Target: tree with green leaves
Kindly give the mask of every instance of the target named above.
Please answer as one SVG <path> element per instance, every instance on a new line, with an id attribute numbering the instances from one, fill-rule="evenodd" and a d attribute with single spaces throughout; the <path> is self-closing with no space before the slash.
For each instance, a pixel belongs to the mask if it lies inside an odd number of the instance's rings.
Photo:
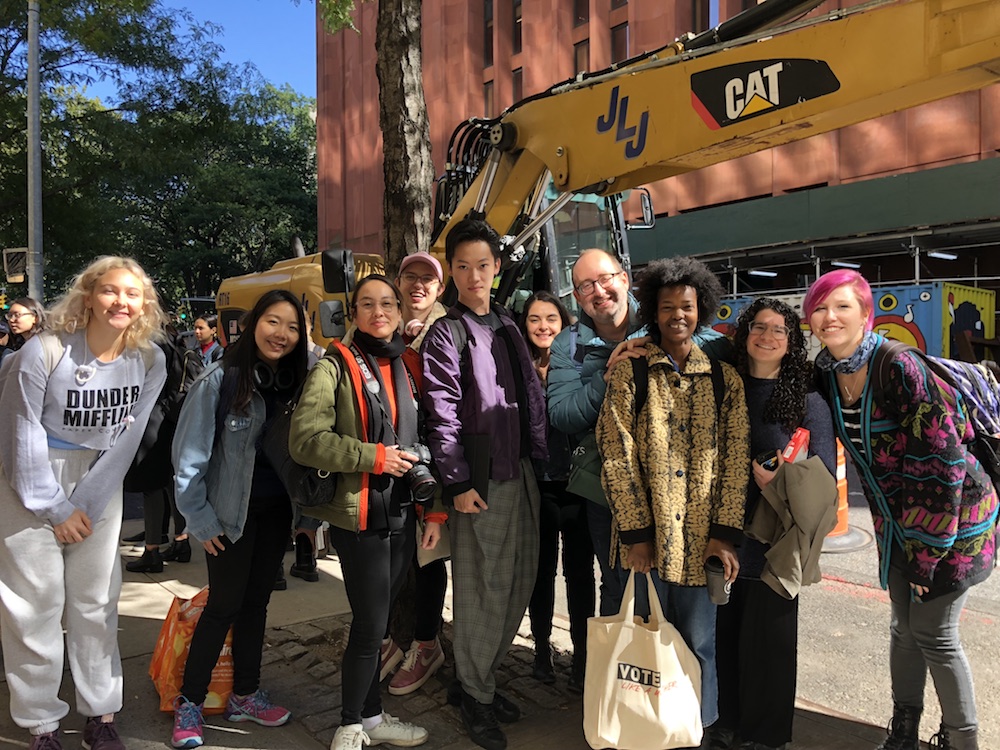
<path id="1" fill-rule="evenodd" d="M 181 296 L 213 296 L 222 278 L 261 269 L 286 256 L 296 236 L 309 248 L 316 243 L 316 192 L 314 100 L 267 84 L 253 67 L 221 64 L 213 25 L 195 25 L 187 12 L 165 12 L 152 0 L 45 0 L 41 17 L 43 204 L 47 292 L 53 298 L 63 289 L 69 277 L 98 254 L 134 255 L 156 279 L 170 306 Z M 0 0 L 0 227 L 0 245 L 24 246 L 26 238 L 25 3 Z M 88 94 L 87 86 L 103 79 L 118 93 L 105 103 Z"/>

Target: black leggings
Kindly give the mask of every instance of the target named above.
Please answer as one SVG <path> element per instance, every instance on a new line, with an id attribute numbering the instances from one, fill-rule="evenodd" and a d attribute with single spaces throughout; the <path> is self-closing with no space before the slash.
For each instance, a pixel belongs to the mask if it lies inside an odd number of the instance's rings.
<path id="1" fill-rule="evenodd" d="M 542 481 L 538 483 L 541 496 L 540 515 L 540 548 L 537 577 L 528 610 L 536 648 L 548 643 L 551 635 L 555 595 L 555 580 L 558 558 L 560 532 L 562 536 L 562 559 L 570 621 L 570 631 L 575 657 L 584 660 L 586 652 L 587 619 L 594 615 L 595 599 L 594 552 L 587 524 L 585 505 L 587 501 L 566 491 L 566 482 L 550 482 Z"/>
<path id="2" fill-rule="evenodd" d="M 145 545 L 159 545 L 163 539 L 168 537 L 170 517 L 173 516 L 175 536 L 184 533 L 186 526 L 186 520 L 177 509 L 174 497 L 174 487 L 172 482 L 165 487 L 143 492 Z"/>
<path id="3" fill-rule="evenodd" d="M 414 639 L 421 641 L 432 641 L 439 635 L 442 624 L 442 612 L 448 583 L 447 572 L 444 559 L 439 559 L 420 567 L 414 554 L 415 582 L 414 626 Z"/>
<path id="4" fill-rule="evenodd" d="M 390 609 L 406 577 L 406 572 L 415 552 L 415 519 L 411 506 L 403 509 L 405 526 L 396 532 L 355 532 L 331 526 L 330 537 L 340 560 L 346 591 L 353 615 L 350 633 L 342 664 L 342 725 L 359 724 L 362 718 L 378 716 L 382 709 L 379 680 L 381 643 L 387 628 Z"/>
<path id="5" fill-rule="evenodd" d="M 233 629 L 234 694 L 247 696 L 258 689 L 267 609 L 278 566 L 285 553 L 292 516 L 291 503 L 248 514 L 243 535 L 236 543 L 223 536 L 224 550 L 215 556 L 206 554 L 210 590 L 208 601 L 193 635 L 181 692 L 187 700 L 199 704 L 204 701 L 212 673 L 231 625 Z"/>

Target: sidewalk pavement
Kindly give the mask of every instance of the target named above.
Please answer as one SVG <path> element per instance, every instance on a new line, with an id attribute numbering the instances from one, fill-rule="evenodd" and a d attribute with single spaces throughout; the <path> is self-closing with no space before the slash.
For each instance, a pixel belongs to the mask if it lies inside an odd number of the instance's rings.
<path id="1" fill-rule="evenodd" d="M 891 709 L 886 661 L 888 608 L 882 592 L 838 569 L 840 575 L 807 590 L 801 607 L 799 691 L 793 748 L 804 750 L 852 750 L 874 747 L 885 736 L 882 727 Z M 337 561 L 333 557 L 319 562 L 321 582 L 310 584 L 290 576 L 288 591 L 275 592 L 271 601 L 261 683 L 277 702 L 293 710 L 294 721 L 282 728 L 265 728 L 246 723 L 231 724 L 219 717 L 207 717 L 206 738 L 208 746 L 269 750 L 321 750 L 328 747 L 339 722 L 340 689 L 339 658 L 346 643 L 350 613 Z M 129 750 L 150 750 L 168 747 L 172 715 L 158 711 L 158 697 L 146 671 L 160 626 L 174 595 L 189 597 L 207 582 L 202 552 L 196 550 L 191 564 L 169 563 L 161 575 L 126 574 L 121 602 L 120 636 L 125 682 L 125 706 L 118 722 Z M 582 698 L 567 691 L 569 639 L 565 614 L 557 611 L 553 641 L 558 684 L 547 688 L 530 677 L 533 651 L 526 620 L 500 673 L 500 684 L 523 708 L 523 720 L 505 727 L 511 749 L 555 746 L 562 750 L 586 750 L 582 729 Z M 424 688 L 406 697 L 385 695 L 384 710 L 429 729 L 427 750 L 476 748 L 466 737 L 456 710 L 446 704 L 446 686 L 453 674 L 453 663 L 445 637 L 449 657 L 443 669 Z M 976 675 L 983 726 L 981 748 L 1000 748 L 995 719 L 998 696 L 996 612 L 971 610 L 962 625 Z M 7 710 L 0 710 L 0 746 L 27 747 L 27 733 L 13 725 Z M 84 720 L 72 710 L 63 724 L 64 747 L 76 748 Z M 929 712 L 921 734 L 926 738 L 935 730 L 937 718 Z M 73 706 L 71 681 L 67 673 L 61 694 Z M 139 521 L 126 521 L 124 535 L 141 529 Z M 0 701 L 5 707 L 9 698 L 6 683 L 0 683 Z M 136 557 L 142 549 L 122 546 L 126 557 Z M 449 592 L 445 613 L 447 637 L 451 620 Z"/>

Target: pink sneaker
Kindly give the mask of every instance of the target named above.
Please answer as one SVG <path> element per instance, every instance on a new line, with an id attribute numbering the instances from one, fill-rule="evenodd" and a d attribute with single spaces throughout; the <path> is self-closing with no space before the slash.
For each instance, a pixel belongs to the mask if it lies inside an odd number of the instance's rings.
<path id="1" fill-rule="evenodd" d="M 443 664 L 445 660 L 445 656 L 438 639 L 428 642 L 414 641 L 407 653 L 404 662 L 391 681 L 388 690 L 391 695 L 405 695 L 413 692 L 422 687 Z"/>
<path id="2" fill-rule="evenodd" d="M 175 715 L 171 743 L 174 748 L 195 748 L 204 744 L 203 727 L 202 704 L 195 704 L 189 701 L 181 695 L 176 698 L 174 702 Z"/>
<path id="3" fill-rule="evenodd" d="M 227 720 L 236 722 L 251 721 L 263 726 L 272 727 L 280 726 L 286 723 L 291 717 L 290 711 L 271 702 L 266 691 L 259 689 L 252 694 L 242 697 L 231 694 L 227 703 L 224 715 Z"/>
<path id="4" fill-rule="evenodd" d="M 383 640 L 380 651 L 380 667 L 379 682 L 384 681 L 393 670 L 404 659 L 404 653 L 391 637 L 388 640 Z"/>

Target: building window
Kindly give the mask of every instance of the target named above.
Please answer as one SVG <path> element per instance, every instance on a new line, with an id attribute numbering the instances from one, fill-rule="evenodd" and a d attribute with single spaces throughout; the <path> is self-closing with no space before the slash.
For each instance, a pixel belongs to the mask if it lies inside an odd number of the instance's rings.
<path id="1" fill-rule="evenodd" d="M 512 85 L 513 101 L 516 102 L 520 101 L 523 97 L 523 68 L 518 68 L 512 71 Z"/>
<path id="2" fill-rule="evenodd" d="M 611 29 L 611 49 L 612 63 L 617 63 L 627 59 L 629 56 L 629 33 L 628 24 L 624 23 L 616 26 Z"/>
<path id="3" fill-rule="evenodd" d="M 484 84 L 484 116 L 491 119 L 494 115 L 494 85 L 492 80 Z"/>
<path id="4" fill-rule="evenodd" d="M 588 23 L 590 18 L 590 0 L 574 0 L 574 26 L 579 26 Z"/>
<path id="5" fill-rule="evenodd" d="M 515 54 L 522 52 L 522 4 L 521 0 L 513 0 L 513 18 L 512 41 L 512 52 Z"/>
<path id="6" fill-rule="evenodd" d="M 590 49 L 589 40 L 584 40 L 574 45 L 574 72 L 577 73 L 584 71 L 589 71 L 590 67 Z"/>
<path id="7" fill-rule="evenodd" d="M 628 0 L 611 0 L 611 8 L 614 9 L 626 6 L 628 4 Z"/>
<path id="8" fill-rule="evenodd" d="M 494 4 L 493 0 L 485 0 L 484 27 L 484 46 L 483 50 L 484 58 L 484 68 L 492 66 L 494 62 L 494 51 L 493 30 L 494 26 L 493 17 L 493 10 Z"/>
<path id="9" fill-rule="evenodd" d="M 709 0 L 692 0 L 692 31 L 696 33 L 707 30 L 710 22 L 710 4 Z"/>

